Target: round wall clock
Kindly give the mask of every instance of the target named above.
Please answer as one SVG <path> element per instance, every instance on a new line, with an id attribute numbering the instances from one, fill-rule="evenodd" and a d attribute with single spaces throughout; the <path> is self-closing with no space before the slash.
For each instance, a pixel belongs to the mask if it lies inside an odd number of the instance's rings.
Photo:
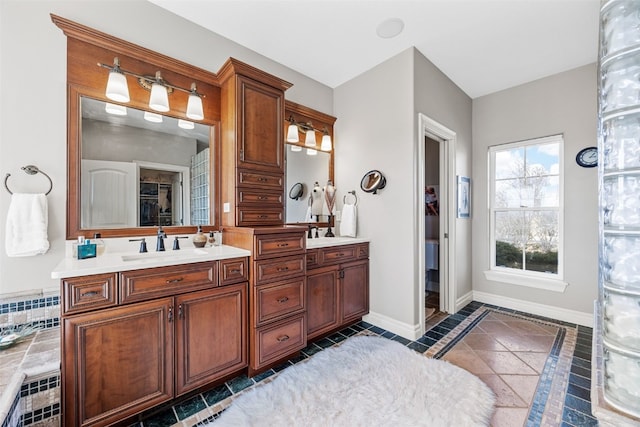
<path id="1" fill-rule="evenodd" d="M 579 166 L 585 167 L 589 168 L 597 166 L 598 156 L 597 147 L 588 147 L 579 151 L 576 156 L 576 161 Z"/>

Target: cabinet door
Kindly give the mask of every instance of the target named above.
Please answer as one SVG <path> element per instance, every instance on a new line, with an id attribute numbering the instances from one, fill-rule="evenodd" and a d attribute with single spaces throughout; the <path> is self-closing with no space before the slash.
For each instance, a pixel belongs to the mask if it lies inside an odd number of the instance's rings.
<path id="1" fill-rule="evenodd" d="M 176 297 L 177 323 L 176 337 L 177 353 L 177 395 L 182 394 L 247 366 L 247 320 L 247 282 L 239 284 L 187 294 Z"/>
<path id="2" fill-rule="evenodd" d="M 307 277 L 307 333 L 309 339 L 317 336 L 336 327 L 339 321 L 339 307 L 338 276 L 339 271 L 338 266 L 331 266 L 308 271 Z"/>
<path id="3" fill-rule="evenodd" d="M 361 317 L 369 312 L 369 285 L 368 274 L 369 262 L 366 260 L 356 262 L 341 264 L 340 274 L 342 305 L 342 322 L 346 323 Z"/>
<path id="4" fill-rule="evenodd" d="M 66 426 L 102 426 L 120 420 L 173 398 L 173 374 L 174 370 L 173 349 L 172 297 L 158 300 L 64 318 L 62 331 L 64 340 L 62 353 L 63 363 L 63 415 Z"/>
<path id="5" fill-rule="evenodd" d="M 238 115 L 238 167 L 245 168 L 278 172 L 284 173 L 284 139 L 283 135 L 284 95 L 283 91 L 244 77 L 238 77 L 238 86 L 239 106 L 241 110 Z"/>

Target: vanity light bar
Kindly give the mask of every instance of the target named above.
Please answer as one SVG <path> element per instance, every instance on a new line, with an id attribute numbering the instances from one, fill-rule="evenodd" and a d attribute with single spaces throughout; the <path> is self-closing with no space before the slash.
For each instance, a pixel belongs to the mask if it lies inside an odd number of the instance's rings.
<path id="1" fill-rule="evenodd" d="M 169 111 L 169 104 L 168 95 L 175 90 L 181 91 L 189 94 L 187 105 L 186 115 L 189 119 L 196 120 L 203 120 L 204 118 L 202 99 L 204 95 L 197 92 L 196 83 L 192 83 L 190 89 L 186 89 L 181 87 L 170 84 L 162 78 L 160 71 L 157 71 L 154 77 L 140 75 L 120 68 L 119 58 L 115 56 L 113 66 L 98 62 L 98 66 L 109 70 L 109 75 L 105 94 L 108 98 L 117 102 L 126 103 L 130 102 L 130 99 L 126 76 L 129 75 L 137 78 L 139 85 L 145 89 L 151 91 L 149 103 L 149 107 L 154 110 L 164 112 Z"/>
<path id="2" fill-rule="evenodd" d="M 332 141 L 327 128 L 325 127 L 321 130 L 314 128 L 311 123 L 299 122 L 295 121 L 293 115 L 291 115 L 287 120 L 290 124 L 287 130 L 287 142 L 299 142 L 299 132 L 305 132 L 305 147 L 315 147 L 317 143 L 315 135 L 315 132 L 319 132 L 323 134 L 320 150 L 325 151 L 332 151 Z"/>

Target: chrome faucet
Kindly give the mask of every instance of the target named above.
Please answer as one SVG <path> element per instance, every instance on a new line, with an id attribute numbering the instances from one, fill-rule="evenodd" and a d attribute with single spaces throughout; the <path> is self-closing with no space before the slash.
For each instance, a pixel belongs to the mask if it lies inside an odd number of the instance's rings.
<path id="1" fill-rule="evenodd" d="M 164 238 L 166 238 L 166 233 L 163 231 L 162 226 L 159 226 L 157 233 L 157 238 L 156 251 L 165 251 L 164 242 Z"/>

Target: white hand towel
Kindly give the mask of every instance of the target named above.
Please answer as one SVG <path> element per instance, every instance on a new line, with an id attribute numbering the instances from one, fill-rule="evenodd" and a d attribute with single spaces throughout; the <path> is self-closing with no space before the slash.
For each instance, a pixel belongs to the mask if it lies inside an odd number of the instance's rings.
<path id="1" fill-rule="evenodd" d="M 340 231 L 340 236 L 352 237 L 356 237 L 357 217 L 356 205 L 344 204 L 341 214 Z"/>
<path id="2" fill-rule="evenodd" d="M 47 199 L 44 194 L 22 194 L 14 193 L 12 196 L 7 216 L 5 244 L 7 255 L 13 257 L 29 256 L 46 253 L 49 248 L 49 244 L 47 235 L 48 221 L 48 214 Z"/>

